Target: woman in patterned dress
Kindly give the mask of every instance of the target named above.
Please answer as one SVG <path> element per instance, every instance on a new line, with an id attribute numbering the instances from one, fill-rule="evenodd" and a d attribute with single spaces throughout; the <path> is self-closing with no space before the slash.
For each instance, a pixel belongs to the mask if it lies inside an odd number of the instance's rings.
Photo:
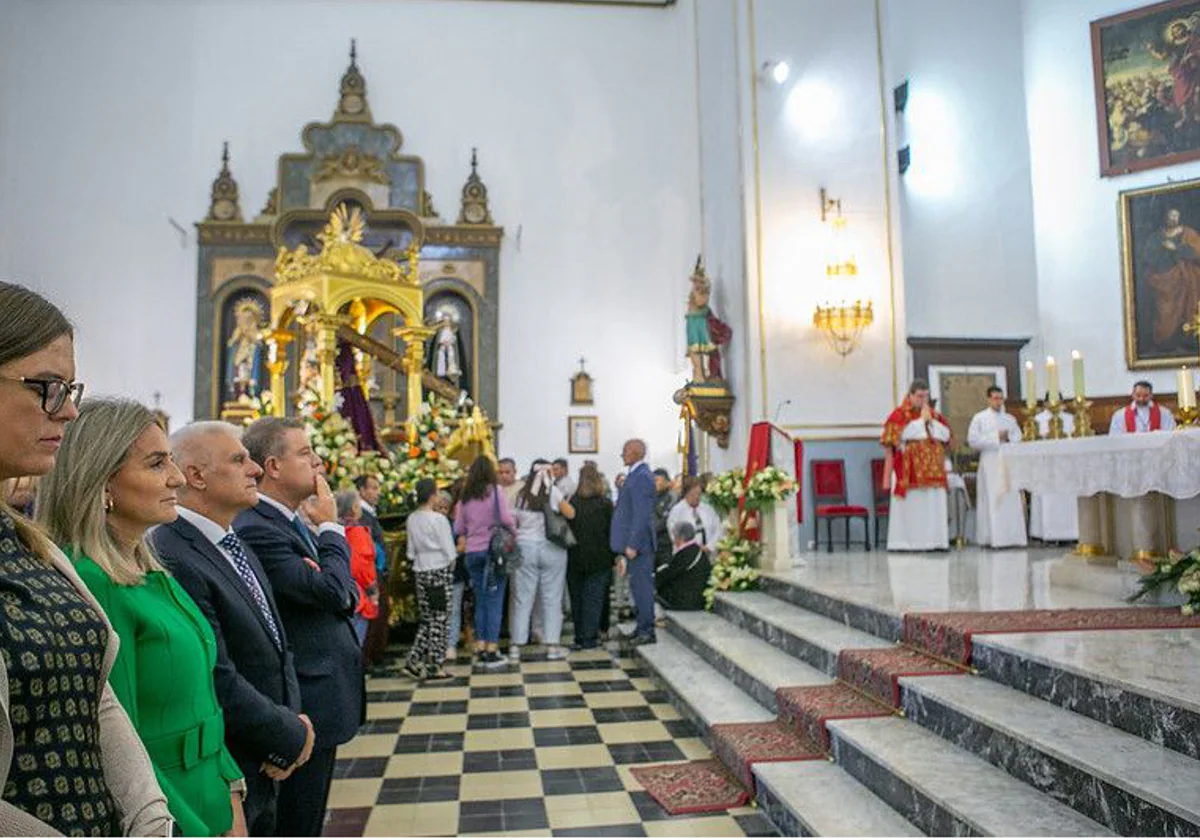
<path id="1" fill-rule="evenodd" d="M 36 526 L 14 513 L 0 500 L 0 608 L 5 616 L 0 629 L 0 835 L 167 836 L 173 823 L 145 751 L 107 680 L 117 654 L 118 640 L 103 612 L 67 559 Z M 75 418 L 83 386 L 76 382 L 72 328 L 59 309 L 23 287 L 0 282 L 0 480 L 45 474 L 53 467 L 66 424 Z"/>
<path id="2" fill-rule="evenodd" d="M 242 804 L 245 788 L 241 771 L 225 747 L 223 714 L 213 686 L 218 647 L 209 621 L 179 584 L 167 573 L 146 542 L 147 529 L 177 518 L 175 491 L 184 484 L 183 475 L 171 460 L 169 440 L 151 410 L 134 401 L 121 399 L 88 399 L 80 405 L 78 418 L 68 426 L 54 468 L 43 478 L 37 507 L 38 521 L 74 562 L 77 572 L 104 610 L 122 643 L 108 680 L 147 749 L 171 813 L 183 836 L 246 836 Z"/>

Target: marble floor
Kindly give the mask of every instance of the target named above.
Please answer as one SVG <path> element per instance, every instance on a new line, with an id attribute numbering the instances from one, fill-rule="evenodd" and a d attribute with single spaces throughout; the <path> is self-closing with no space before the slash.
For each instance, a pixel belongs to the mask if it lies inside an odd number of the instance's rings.
<path id="1" fill-rule="evenodd" d="M 660 808 L 628 771 L 632 766 L 711 757 L 692 724 L 681 719 L 664 694 L 631 659 L 600 651 L 572 654 L 568 661 L 548 661 L 536 651 L 503 671 L 473 672 L 468 660 L 447 667 L 456 677 L 450 684 L 424 685 L 396 674 L 368 680 L 368 721 L 356 739 L 339 749 L 325 836 L 774 836 L 770 823 L 753 807 L 721 813 L 672 818 Z"/>
<path id="2" fill-rule="evenodd" d="M 1124 598 L 1134 590 L 1137 576 L 1130 567 L 1094 564 L 1063 553 L 1063 549 L 994 550 L 971 548 L 959 551 L 930 553 L 842 552 L 827 553 L 807 552 L 796 559 L 796 565 L 791 571 L 776 573 L 773 577 L 817 590 L 834 598 L 873 607 L 897 615 L 911 611 L 1006 610 L 1049 608 L 1125 606 Z"/>

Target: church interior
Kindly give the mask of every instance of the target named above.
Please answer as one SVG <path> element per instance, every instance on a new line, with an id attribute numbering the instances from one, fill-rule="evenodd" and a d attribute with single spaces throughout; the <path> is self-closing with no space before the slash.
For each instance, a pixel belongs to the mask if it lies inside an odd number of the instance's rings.
<path id="1" fill-rule="evenodd" d="M 379 483 L 379 600 L 391 604 L 365 639 L 365 720 L 336 750 L 321 831 L 327 836 L 1195 836 L 1200 834 L 1200 250 L 1200 0 L 171 0 L 0 0 L 0 280 L 43 294 L 70 319 L 83 397 L 124 396 L 152 409 L 168 432 L 217 419 L 247 430 L 269 418 L 300 418 L 331 493 Z M 405 658 L 430 606 L 408 525 L 426 478 L 446 493 L 500 458 L 516 463 L 509 505 L 531 505 L 556 459 L 536 531 L 574 568 L 583 525 L 570 532 L 576 476 L 598 474 L 616 510 L 658 529 L 645 552 L 612 530 L 600 645 L 588 645 L 573 571 L 565 571 L 522 612 L 516 580 L 533 564 L 522 523 L 496 665 L 481 633 L 482 590 L 458 578 L 445 662 L 418 674 Z M 688 605 L 664 600 L 663 570 L 694 544 L 705 570 Z M 32 482 L 0 470 L 13 509 L 37 509 Z M 663 471 L 652 517 L 633 497 L 648 469 Z"/>

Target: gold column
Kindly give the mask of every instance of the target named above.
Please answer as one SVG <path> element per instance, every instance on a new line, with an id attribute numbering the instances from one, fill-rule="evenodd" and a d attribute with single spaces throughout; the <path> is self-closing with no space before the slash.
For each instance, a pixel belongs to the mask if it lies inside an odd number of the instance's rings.
<path id="1" fill-rule="evenodd" d="M 394 329 L 394 335 L 405 342 L 404 361 L 404 371 L 406 376 L 407 414 L 406 420 L 410 423 L 418 416 L 422 402 L 422 373 L 424 369 L 424 343 L 436 332 L 436 328 L 417 325 L 408 325 Z"/>
<path id="2" fill-rule="evenodd" d="M 267 338 L 268 352 L 269 356 L 267 366 L 271 376 L 271 389 L 273 397 L 272 410 L 272 415 L 278 417 L 285 416 L 287 399 L 285 374 L 288 368 L 287 347 L 295 338 L 290 331 L 280 328 L 269 332 Z"/>
<path id="3" fill-rule="evenodd" d="M 342 326 L 347 326 L 351 324 L 350 316 L 322 313 L 315 316 L 314 320 L 318 327 L 318 354 L 322 383 L 321 393 L 324 406 L 333 406 L 336 387 L 336 375 L 335 364 L 337 349 L 337 330 Z"/>

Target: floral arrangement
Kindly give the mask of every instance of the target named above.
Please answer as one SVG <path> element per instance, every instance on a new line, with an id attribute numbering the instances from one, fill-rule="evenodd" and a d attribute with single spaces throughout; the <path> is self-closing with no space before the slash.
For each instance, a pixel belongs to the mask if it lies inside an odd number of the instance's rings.
<path id="1" fill-rule="evenodd" d="M 732 532 L 727 534 L 718 542 L 708 585 L 704 592 L 706 609 L 711 610 L 717 593 L 723 591 L 749 591 L 757 588 L 759 573 L 755 565 L 761 552 L 761 547 L 758 543 L 742 538 Z"/>
<path id="2" fill-rule="evenodd" d="M 257 418 L 273 415 L 274 401 L 272 391 L 265 390 L 255 397 L 243 393 L 237 400 L 238 404 L 252 409 L 254 414 L 243 418 L 243 425 L 248 426 Z"/>
<path id="3" fill-rule="evenodd" d="M 767 466 L 753 474 L 746 486 L 745 491 L 746 507 L 757 510 L 767 508 L 778 502 L 782 501 L 795 492 L 797 488 L 794 480 L 776 466 Z"/>
<path id="4" fill-rule="evenodd" d="M 705 489 L 706 499 L 721 516 L 726 516 L 732 511 L 737 509 L 745 491 L 744 471 L 740 468 L 735 468 L 727 472 L 719 474 L 713 477 Z"/>
<path id="5" fill-rule="evenodd" d="M 1200 613 L 1200 549 L 1195 549 L 1189 553 L 1170 552 L 1166 558 L 1156 559 L 1154 571 L 1140 578 L 1141 589 L 1129 598 L 1130 602 L 1137 600 L 1163 587 L 1173 587 L 1188 599 L 1181 607 L 1182 615 L 1191 616 Z"/>

